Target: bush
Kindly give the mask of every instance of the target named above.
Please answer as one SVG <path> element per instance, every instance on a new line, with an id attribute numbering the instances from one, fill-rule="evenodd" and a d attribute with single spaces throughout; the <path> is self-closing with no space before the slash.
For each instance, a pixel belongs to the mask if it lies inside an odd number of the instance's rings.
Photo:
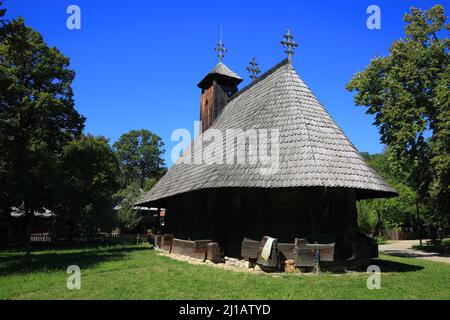
<path id="1" fill-rule="evenodd" d="M 141 222 L 142 218 L 139 214 L 134 208 L 134 205 L 139 198 L 142 194 L 142 191 L 137 184 L 132 184 L 115 195 L 115 198 L 119 200 L 119 208 L 117 212 L 116 218 L 122 233 L 135 233 L 140 222 Z"/>
<path id="2" fill-rule="evenodd" d="M 382 236 L 378 235 L 380 236 L 375 236 L 374 241 L 375 239 L 375 242 L 379 245 L 385 244 L 386 243 L 388 239 L 384 236 Z"/>
<path id="3" fill-rule="evenodd" d="M 444 247 L 450 247 L 450 238 L 445 238 L 447 239 L 443 239 L 441 243 Z"/>

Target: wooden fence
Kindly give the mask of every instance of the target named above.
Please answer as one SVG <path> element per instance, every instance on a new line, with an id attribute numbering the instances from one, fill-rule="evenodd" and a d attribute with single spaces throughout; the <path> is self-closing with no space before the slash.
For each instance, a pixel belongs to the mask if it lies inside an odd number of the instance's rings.
<path id="1" fill-rule="evenodd" d="M 52 240 L 52 235 L 49 233 L 32 233 L 31 236 L 30 241 L 33 243 L 50 243 Z"/>

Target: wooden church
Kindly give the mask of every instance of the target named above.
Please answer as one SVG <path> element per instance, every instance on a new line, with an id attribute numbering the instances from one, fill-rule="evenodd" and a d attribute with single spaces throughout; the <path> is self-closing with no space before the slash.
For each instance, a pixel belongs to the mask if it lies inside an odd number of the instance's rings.
<path id="1" fill-rule="evenodd" d="M 186 157 L 192 157 L 192 153 L 186 152 L 168 171 L 154 187 L 139 201 L 138 205 L 166 208 L 164 232 L 185 240 L 195 240 L 208 239 L 219 244 L 223 254 L 233 257 L 242 257 L 242 242 L 244 238 L 259 240 L 266 235 L 275 238 L 281 243 L 294 243 L 295 238 L 304 238 L 317 243 L 316 235 L 327 235 L 335 239 L 335 259 L 346 259 L 352 256 L 352 242 L 360 236 L 357 223 L 356 201 L 364 199 L 397 196 L 396 192 L 371 168 L 367 165 L 359 152 L 297 73 L 290 61 L 296 45 L 288 31 L 282 43 L 287 49 L 288 59 L 282 61 L 260 76 L 255 61 L 247 69 L 252 72 L 252 83 L 238 91 L 242 79 L 222 62 L 224 47 L 221 41 L 218 48 L 220 62 L 197 85 L 201 89 L 200 106 L 200 118 L 204 135 L 213 129 L 223 131 L 233 127 L 243 130 L 266 128 L 276 128 L 279 132 L 279 145 L 278 170 L 272 174 L 260 174 L 260 163 L 245 163 L 197 164 L 184 161 Z M 206 148 L 208 143 L 197 137 L 191 146 L 200 143 Z"/>

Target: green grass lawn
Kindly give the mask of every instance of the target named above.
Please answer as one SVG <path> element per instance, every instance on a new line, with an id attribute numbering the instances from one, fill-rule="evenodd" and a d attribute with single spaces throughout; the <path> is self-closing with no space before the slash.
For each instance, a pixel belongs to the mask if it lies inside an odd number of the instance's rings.
<path id="1" fill-rule="evenodd" d="M 366 286 L 367 273 L 305 275 L 285 274 L 256 274 L 230 271 L 203 265 L 192 265 L 159 255 L 144 244 L 143 246 L 122 246 L 80 249 L 41 251 L 33 252 L 31 265 L 24 262 L 23 254 L 19 252 L 0 252 L 0 299 L 450 299 L 450 264 L 407 258 L 382 256 L 377 263 L 382 268 L 381 290 L 368 290 Z M 66 268 L 72 264 L 80 265 L 82 274 L 81 290 L 68 290 L 66 286 L 67 277 Z"/>

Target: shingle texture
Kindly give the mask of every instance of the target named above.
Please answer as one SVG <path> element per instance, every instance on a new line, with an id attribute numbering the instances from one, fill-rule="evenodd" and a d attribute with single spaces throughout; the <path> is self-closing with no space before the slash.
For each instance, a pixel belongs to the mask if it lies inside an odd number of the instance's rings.
<path id="1" fill-rule="evenodd" d="M 273 174 L 261 174 L 260 167 L 267 166 L 259 162 L 255 164 L 218 164 L 190 164 L 182 163 L 189 154 L 190 148 L 147 194 L 138 203 L 147 203 L 179 194 L 201 189 L 230 187 L 275 188 L 307 187 L 318 186 L 349 188 L 368 191 L 376 196 L 387 196 L 397 194 L 374 170 L 367 165 L 358 151 L 345 135 L 311 91 L 300 78 L 290 63 L 283 61 L 237 94 L 226 106 L 221 114 L 209 129 L 203 134 L 207 135 L 212 128 L 224 132 L 232 127 L 244 130 L 253 129 L 279 129 L 279 170 Z M 203 141 L 203 149 L 207 148 L 208 143 Z M 230 141 L 225 141 L 225 147 Z M 200 141 L 197 136 L 196 143 Z"/>
<path id="2" fill-rule="evenodd" d="M 219 62 L 215 67 L 209 74 L 218 74 L 223 75 L 234 78 L 239 79 L 241 79 L 238 75 L 221 62 Z"/>

